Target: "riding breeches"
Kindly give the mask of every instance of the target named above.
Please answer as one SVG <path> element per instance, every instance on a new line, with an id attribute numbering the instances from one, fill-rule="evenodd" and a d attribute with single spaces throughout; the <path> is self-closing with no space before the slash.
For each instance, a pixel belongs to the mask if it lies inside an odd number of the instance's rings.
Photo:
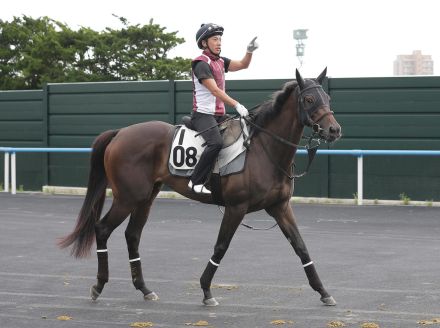
<path id="1" fill-rule="evenodd" d="M 215 161 L 222 147 L 223 143 L 219 128 L 217 124 L 222 122 L 227 116 L 216 116 L 208 114 L 193 112 L 191 118 L 191 122 L 196 131 L 200 132 L 210 128 L 212 128 L 201 134 L 206 143 L 206 147 L 203 152 L 195 168 L 191 177 L 191 181 L 196 185 L 205 183 L 208 176 L 214 167 Z"/>

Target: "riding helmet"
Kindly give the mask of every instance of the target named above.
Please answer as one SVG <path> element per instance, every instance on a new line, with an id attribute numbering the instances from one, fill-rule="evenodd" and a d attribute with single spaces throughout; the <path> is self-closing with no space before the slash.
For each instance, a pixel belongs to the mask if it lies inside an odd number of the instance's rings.
<path id="1" fill-rule="evenodd" d="M 224 28 L 221 26 L 216 24 L 210 23 L 206 23 L 208 24 L 202 24 L 196 34 L 196 40 L 197 44 L 200 49 L 203 49 L 202 42 L 202 41 L 207 39 L 212 36 L 217 35 L 223 35 Z"/>

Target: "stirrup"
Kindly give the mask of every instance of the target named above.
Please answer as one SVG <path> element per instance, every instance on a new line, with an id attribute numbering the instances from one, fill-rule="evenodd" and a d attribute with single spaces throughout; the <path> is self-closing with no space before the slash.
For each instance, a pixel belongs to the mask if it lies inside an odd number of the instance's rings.
<path id="1" fill-rule="evenodd" d="M 211 191 L 208 189 L 202 184 L 197 185 L 193 185 L 192 181 L 190 180 L 188 184 L 188 187 L 193 191 L 196 193 L 201 194 L 211 194 Z"/>

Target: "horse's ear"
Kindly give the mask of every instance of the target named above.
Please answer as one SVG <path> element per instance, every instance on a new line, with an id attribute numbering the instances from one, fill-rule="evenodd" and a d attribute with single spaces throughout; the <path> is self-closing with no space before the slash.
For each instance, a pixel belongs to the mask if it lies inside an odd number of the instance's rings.
<path id="1" fill-rule="evenodd" d="M 323 81 L 326 76 L 327 71 L 327 67 L 326 67 L 317 78 L 318 83 L 321 85 L 322 85 Z"/>
<path id="2" fill-rule="evenodd" d="M 301 90 L 302 89 L 303 89 L 305 84 L 304 80 L 298 70 L 297 68 L 296 71 L 296 79 Z"/>

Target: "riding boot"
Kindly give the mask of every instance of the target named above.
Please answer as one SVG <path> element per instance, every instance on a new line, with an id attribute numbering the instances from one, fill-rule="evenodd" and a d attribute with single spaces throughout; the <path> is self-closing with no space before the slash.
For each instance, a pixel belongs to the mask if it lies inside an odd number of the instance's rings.
<path id="1" fill-rule="evenodd" d="M 211 194 L 211 191 L 203 184 L 194 185 L 192 181 L 190 180 L 188 184 L 188 187 L 194 191 L 194 192 L 204 194 Z"/>

